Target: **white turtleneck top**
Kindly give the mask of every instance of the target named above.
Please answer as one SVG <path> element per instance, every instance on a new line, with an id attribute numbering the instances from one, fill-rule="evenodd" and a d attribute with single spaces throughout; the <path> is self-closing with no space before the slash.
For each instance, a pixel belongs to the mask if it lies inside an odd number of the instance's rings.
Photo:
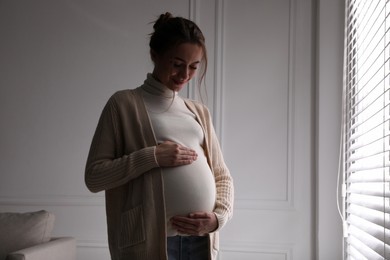
<path id="1" fill-rule="evenodd" d="M 209 166 L 202 146 L 204 141 L 204 132 L 194 115 L 187 107 L 184 101 L 180 96 L 153 78 L 152 74 L 148 74 L 147 78 L 141 88 L 143 91 L 143 96 L 145 103 L 158 144 L 169 140 L 190 148 L 196 151 L 198 155 L 197 160 L 191 164 L 175 167 L 168 167 L 162 168 L 164 185 L 164 191 L 166 206 L 167 236 L 173 236 L 178 235 L 177 231 L 172 228 L 170 224 L 170 219 L 176 215 L 187 215 L 190 213 L 198 211 L 213 212 L 215 204 L 216 194 L 215 180 Z"/>

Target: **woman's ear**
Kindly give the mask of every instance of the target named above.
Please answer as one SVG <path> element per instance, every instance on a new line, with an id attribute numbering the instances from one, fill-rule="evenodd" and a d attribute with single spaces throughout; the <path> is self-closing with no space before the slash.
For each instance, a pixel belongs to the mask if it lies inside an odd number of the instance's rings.
<path id="1" fill-rule="evenodd" d="M 155 64 L 157 59 L 158 54 L 153 50 L 150 50 L 151 59 Z"/>

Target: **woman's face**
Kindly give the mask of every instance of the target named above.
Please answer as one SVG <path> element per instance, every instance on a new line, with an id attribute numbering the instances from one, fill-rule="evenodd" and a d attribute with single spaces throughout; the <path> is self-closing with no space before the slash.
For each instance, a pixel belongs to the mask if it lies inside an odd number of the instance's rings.
<path id="1" fill-rule="evenodd" d="M 179 91 L 192 79 L 195 74 L 202 59 L 203 54 L 202 49 L 199 45 L 191 43 L 183 43 L 161 55 L 152 52 L 152 59 L 154 62 L 155 68 L 154 66 L 153 76 L 163 84 L 173 91 Z"/>

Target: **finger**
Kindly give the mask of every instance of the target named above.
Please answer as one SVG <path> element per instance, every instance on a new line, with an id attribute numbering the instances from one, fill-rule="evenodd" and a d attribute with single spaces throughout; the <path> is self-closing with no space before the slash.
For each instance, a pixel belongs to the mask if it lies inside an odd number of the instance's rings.
<path id="1" fill-rule="evenodd" d="M 191 235 L 202 235 L 206 234 L 210 231 L 208 227 L 208 223 L 210 222 L 210 218 L 197 218 L 197 219 L 186 217 L 180 216 L 176 216 L 171 219 L 171 221 L 172 227 L 181 233 Z M 215 229 L 214 227 L 213 230 Z"/>
<path id="2" fill-rule="evenodd" d="M 156 158 L 160 166 L 162 167 L 179 166 L 187 164 L 190 164 L 197 159 L 197 156 L 195 152 L 192 152 L 188 150 L 188 148 L 181 147 L 177 144 L 170 145 L 164 144 L 160 144 L 156 149 Z"/>
<path id="3" fill-rule="evenodd" d="M 176 160 L 177 165 L 188 164 L 189 164 L 197 160 L 197 155 L 193 153 L 183 152 L 185 153 L 176 154 L 174 158 L 175 162 Z"/>
<path id="4" fill-rule="evenodd" d="M 175 216 L 171 218 L 171 221 L 174 222 L 182 223 L 193 224 L 191 225 L 195 224 L 196 220 L 188 217 L 186 216 Z"/>
<path id="5" fill-rule="evenodd" d="M 177 156 L 175 157 L 179 159 L 196 160 L 197 158 L 197 154 L 195 152 L 181 151 L 174 156 Z"/>
<path id="6" fill-rule="evenodd" d="M 201 232 L 199 227 L 195 226 L 191 224 L 180 222 L 172 222 L 172 227 L 181 233 L 186 234 L 197 234 Z"/>
<path id="7" fill-rule="evenodd" d="M 179 153 L 181 155 L 187 156 L 196 157 L 198 156 L 195 150 L 182 146 L 180 147 L 179 148 L 178 154 Z"/>
<path id="8" fill-rule="evenodd" d="M 178 228 L 183 228 L 191 230 L 197 230 L 200 225 L 199 220 L 189 218 L 185 217 L 175 217 L 171 219 L 171 223 Z"/>
<path id="9" fill-rule="evenodd" d="M 187 158 L 185 159 L 180 159 L 174 160 L 174 163 L 173 161 L 172 166 L 178 166 L 190 164 L 194 162 L 196 160 L 191 158 Z"/>
<path id="10" fill-rule="evenodd" d="M 172 226 L 179 228 L 192 230 L 196 230 L 197 226 L 191 223 L 187 222 L 176 221 L 172 221 Z"/>
<path id="11" fill-rule="evenodd" d="M 165 141 L 162 143 L 171 146 L 175 148 L 177 152 L 185 154 L 196 154 L 195 150 L 194 150 L 190 148 L 175 142 L 171 141 Z"/>
<path id="12" fill-rule="evenodd" d="M 190 213 L 189 216 L 191 218 L 210 218 L 209 214 L 206 212 L 192 212 L 194 213 Z"/>
<path id="13" fill-rule="evenodd" d="M 166 141 L 161 144 L 163 144 L 171 147 L 172 154 L 178 157 L 183 156 L 197 157 L 197 155 L 196 151 L 192 149 L 179 144 L 171 141 Z"/>

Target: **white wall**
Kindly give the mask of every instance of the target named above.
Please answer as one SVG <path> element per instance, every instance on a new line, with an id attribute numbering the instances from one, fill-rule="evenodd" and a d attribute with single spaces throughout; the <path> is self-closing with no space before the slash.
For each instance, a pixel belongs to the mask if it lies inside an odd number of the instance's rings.
<path id="1" fill-rule="evenodd" d="M 342 224 L 337 212 L 336 203 L 336 186 L 338 165 L 341 117 L 341 100 L 343 77 L 342 73 L 343 55 L 344 19 L 344 0 L 319 0 L 317 6 L 317 11 L 318 15 L 317 20 L 317 94 L 316 102 L 317 114 L 316 118 L 317 148 L 317 184 L 316 186 L 317 194 L 317 260 L 342 259 Z"/>
<path id="2" fill-rule="evenodd" d="M 91 140 L 101 111 L 109 96 L 119 89 L 134 88 L 142 84 L 147 72 L 151 71 L 151 63 L 149 58 L 148 35 L 152 30 L 151 22 L 168 9 L 173 13 L 188 16 L 189 1 L 166 0 L 163 5 L 156 5 L 154 1 L 137 0 L 127 1 L 62 1 L 38 0 L 36 1 L 0 1 L 0 127 L 1 131 L 0 144 L 0 211 L 20 211 L 37 210 L 43 208 L 54 212 L 56 216 L 54 236 L 73 236 L 77 238 L 78 252 L 78 259 L 109 259 L 108 254 L 103 193 L 91 194 L 86 188 L 84 182 L 84 168 Z"/>
<path id="3" fill-rule="evenodd" d="M 342 6 L 338 0 L 203 0 L 167 0 L 162 4 L 152 0 L 110 1 L 106 0 L 56 1 L 45 0 L 29 1 L 0 1 L 0 211 L 26 211 L 44 208 L 54 212 L 57 217 L 54 236 L 68 235 L 77 237 L 78 259 L 108 259 L 103 193 L 90 194 L 84 184 L 84 166 L 90 143 L 101 110 L 108 97 L 117 90 L 138 87 L 151 67 L 148 51 L 148 33 L 152 31 L 151 21 L 159 14 L 168 10 L 175 14 L 191 18 L 198 22 L 206 35 L 209 61 L 207 80 L 208 92 L 208 105 L 213 113 L 216 127 L 237 187 L 235 216 L 223 232 L 220 259 L 286 259 L 313 260 L 316 251 L 318 260 L 341 259 L 340 223 L 337 218 L 335 203 L 335 172 L 337 165 L 339 111 L 341 75 L 342 41 Z M 185 96 L 198 97 L 194 88 L 191 84 Z M 318 1 L 318 32 L 313 21 L 317 19 L 313 12 Z M 317 62 L 313 40 L 318 33 Z M 249 110 L 250 116 L 242 117 Z"/>
<path id="4" fill-rule="evenodd" d="M 251 259 L 255 260 L 288 259 L 312 260 L 314 256 L 314 212 L 315 198 L 312 186 L 314 182 L 314 138 L 314 110 L 313 103 L 314 93 L 313 38 L 311 33 L 313 29 L 311 1 L 302 0 L 225 0 L 223 10 L 224 20 L 223 43 L 222 101 L 223 108 L 217 118 L 222 119 L 222 141 L 226 159 L 235 179 L 236 194 L 234 219 L 223 229 L 221 259 Z"/>

